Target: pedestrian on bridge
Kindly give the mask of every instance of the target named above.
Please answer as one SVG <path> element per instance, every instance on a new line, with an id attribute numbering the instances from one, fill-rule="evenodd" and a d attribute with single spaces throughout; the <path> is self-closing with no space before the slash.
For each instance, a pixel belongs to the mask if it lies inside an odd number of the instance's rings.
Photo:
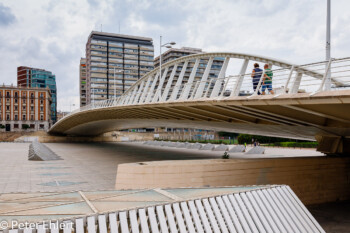
<path id="1" fill-rule="evenodd" d="M 265 95 L 265 91 L 266 89 L 271 93 L 269 94 L 274 94 L 274 92 L 272 88 L 272 81 L 273 73 L 269 67 L 268 63 L 267 65 L 266 63 L 264 66 L 265 73 L 263 79 L 262 91 L 262 95 Z"/>
<path id="2" fill-rule="evenodd" d="M 254 68 L 251 75 L 253 84 L 253 88 L 254 92 L 255 92 L 261 78 L 263 71 L 263 70 L 259 68 L 259 64 L 257 63 L 255 63 L 254 66 Z M 260 90 L 258 90 L 257 94 L 260 95 Z"/>

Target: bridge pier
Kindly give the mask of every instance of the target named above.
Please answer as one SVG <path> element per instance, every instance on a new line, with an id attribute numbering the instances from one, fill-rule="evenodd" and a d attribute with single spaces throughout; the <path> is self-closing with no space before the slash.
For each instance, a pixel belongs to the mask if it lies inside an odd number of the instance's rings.
<path id="1" fill-rule="evenodd" d="M 318 143 L 317 151 L 324 153 L 328 155 L 333 155 L 350 156 L 350 138 L 345 137 L 341 136 L 323 135 L 316 135 L 316 139 Z"/>

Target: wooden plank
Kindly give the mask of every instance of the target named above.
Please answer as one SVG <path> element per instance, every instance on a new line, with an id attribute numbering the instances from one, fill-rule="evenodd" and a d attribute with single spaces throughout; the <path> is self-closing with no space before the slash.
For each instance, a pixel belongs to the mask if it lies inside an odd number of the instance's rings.
<path id="1" fill-rule="evenodd" d="M 236 230 L 237 230 L 238 233 L 251 232 L 247 223 L 243 217 L 243 219 L 240 223 L 240 221 L 238 216 L 243 216 L 240 209 L 235 209 L 233 208 L 233 204 L 230 202 L 229 197 L 225 195 L 226 196 L 222 196 L 225 206 L 227 209 L 230 215 Z M 243 228 L 245 229 L 247 230 L 243 230 Z M 244 224 L 244 228 L 243 226 Z"/>
<path id="2" fill-rule="evenodd" d="M 253 220 L 260 233 L 266 233 L 267 231 L 267 230 L 264 226 L 269 224 L 266 221 L 264 225 L 261 220 L 263 219 L 259 219 L 259 218 L 256 211 L 257 211 L 258 208 L 254 208 L 252 204 L 248 198 L 246 194 L 247 193 L 240 193 L 239 195 L 243 201 L 249 212 L 249 213 Z"/>
<path id="3" fill-rule="evenodd" d="M 275 232 L 286 232 L 285 228 L 282 226 L 279 220 L 266 200 L 261 192 L 259 193 L 256 191 L 252 191 L 251 193 L 250 191 L 252 197 L 249 198 L 254 198 L 256 203 L 259 207 L 262 213 L 271 227 L 274 233 Z M 247 192 L 248 197 L 250 196 Z"/>
<path id="4" fill-rule="evenodd" d="M 116 213 L 110 213 L 109 216 L 109 221 L 110 233 L 118 233 L 118 230 L 117 217 Z"/>
<path id="5" fill-rule="evenodd" d="M 87 218 L 87 227 L 88 233 L 96 233 L 95 217 L 94 216 L 90 216 L 88 217 Z"/>
<path id="6" fill-rule="evenodd" d="M 194 222 L 197 232 L 204 232 L 202 224 L 198 214 L 197 209 L 193 201 L 189 201 L 188 204 L 190 208 L 190 211 L 192 215 Z"/>
<path id="7" fill-rule="evenodd" d="M 124 210 L 123 212 L 119 212 L 119 217 L 121 229 L 121 233 L 130 233 L 129 230 L 129 226 L 126 212 Z"/>
<path id="8" fill-rule="evenodd" d="M 216 201 L 218 204 L 218 211 L 221 212 L 226 223 L 229 231 L 231 232 L 229 233 L 235 233 L 237 232 L 230 217 L 228 212 L 222 199 L 219 195 L 217 198 L 216 196 Z M 217 210 L 215 210 L 216 208 L 214 210 L 215 215 Z M 211 197 L 210 200 L 211 202 Z M 222 224 L 221 222 L 220 225 Z M 212 205 L 213 207 L 213 204 Z"/>
<path id="9" fill-rule="evenodd" d="M 167 225 L 167 221 L 164 214 L 163 206 L 161 205 L 159 206 L 157 206 L 156 209 L 159 221 L 160 227 L 161 232 L 164 233 L 169 233 L 168 227 Z"/>
<path id="10" fill-rule="evenodd" d="M 206 214 L 203 207 L 201 200 L 195 200 L 195 205 L 196 203 L 197 210 L 199 213 L 199 215 L 202 221 L 205 231 L 205 232 L 212 233 L 212 230 L 210 225 Z"/>
<path id="11" fill-rule="evenodd" d="M 209 208 L 210 206 L 213 211 L 211 214 L 215 213 L 214 214 L 212 218 L 217 220 L 217 226 L 219 227 L 219 231 L 224 233 L 228 232 L 225 222 L 223 219 L 219 209 L 216 203 L 214 198 L 209 198 Z M 214 216 L 215 214 L 215 218 Z"/>
<path id="12" fill-rule="evenodd" d="M 153 233 L 159 233 L 158 224 L 158 222 L 155 214 L 154 207 L 148 207 L 148 214 L 151 226 L 152 232 Z"/>
<path id="13" fill-rule="evenodd" d="M 149 227 L 146 215 L 145 209 L 139 209 L 138 212 L 139 212 L 139 216 L 141 224 L 142 233 L 149 233 Z"/>
<path id="14" fill-rule="evenodd" d="M 84 219 L 82 218 L 77 218 L 75 221 L 75 232 L 78 233 L 85 233 L 84 228 Z"/>
<path id="15" fill-rule="evenodd" d="M 132 233 L 139 233 L 139 223 L 138 223 L 136 210 L 130 210 L 129 212 L 129 216 L 131 227 Z"/>
<path id="16" fill-rule="evenodd" d="M 179 206 L 179 203 L 174 203 L 173 206 L 173 210 L 174 208 L 175 215 L 179 229 L 180 233 L 187 233 L 185 224 L 184 220 L 182 216 L 182 213 Z"/>
<path id="17" fill-rule="evenodd" d="M 185 218 L 186 223 L 188 232 L 190 233 L 194 233 L 196 232 L 194 227 L 190 212 L 189 211 L 188 207 L 186 202 L 181 202 L 180 205 Z"/>
<path id="18" fill-rule="evenodd" d="M 165 210 L 168 221 L 168 223 L 170 230 L 171 233 L 176 233 L 178 232 L 174 218 L 172 210 L 170 205 L 168 204 L 169 205 L 165 205 Z"/>
<path id="19" fill-rule="evenodd" d="M 99 215 L 98 217 L 99 233 L 107 233 L 107 229 L 106 216 L 104 215 Z"/>

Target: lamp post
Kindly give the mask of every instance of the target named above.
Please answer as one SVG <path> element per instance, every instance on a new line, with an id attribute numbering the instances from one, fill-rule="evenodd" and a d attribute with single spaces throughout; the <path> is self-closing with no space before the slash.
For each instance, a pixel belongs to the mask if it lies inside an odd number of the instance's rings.
<path id="1" fill-rule="evenodd" d="M 166 43 L 162 45 L 162 36 L 160 36 L 160 51 L 159 60 L 160 64 L 159 62 L 160 66 L 159 64 L 160 68 L 160 78 L 161 78 L 162 62 L 161 55 L 162 57 L 162 47 L 171 48 L 173 47 L 171 46 L 176 44 L 177 43 L 173 42 Z"/>
<path id="2" fill-rule="evenodd" d="M 121 73 L 125 71 L 123 69 L 119 70 L 116 71 L 116 69 L 114 66 L 114 98 L 116 98 L 116 76 L 115 78 L 116 72 L 118 73 Z"/>
<path id="3" fill-rule="evenodd" d="M 327 0 L 327 16 L 326 39 L 326 61 L 330 62 L 331 58 L 331 0 Z M 329 67 L 325 84 L 325 90 L 330 90 L 331 88 L 331 67 Z M 326 67 L 326 71 L 324 72 L 327 72 L 327 64 Z"/>

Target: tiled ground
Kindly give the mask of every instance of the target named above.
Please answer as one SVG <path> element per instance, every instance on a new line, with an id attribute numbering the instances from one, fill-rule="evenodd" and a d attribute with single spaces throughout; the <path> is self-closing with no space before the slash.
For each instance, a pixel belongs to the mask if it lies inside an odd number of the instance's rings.
<path id="1" fill-rule="evenodd" d="M 19 192 L 37 192 L 81 190 L 85 191 L 114 189 L 116 173 L 118 164 L 146 161 L 165 160 L 200 159 L 220 158 L 224 152 L 216 151 L 210 151 L 194 150 L 144 145 L 141 143 L 87 143 L 83 144 L 73 143 L 57 143 L 45 144 L 50 148 L 64 160 L 52 161 L 27 161 L 29 144 L 23 143 L 0 143 L 0 159 L 1 163 L 0 176 L 0 193 Z M 310 150 L 306 150 L 280 149 L 272 148 L 267 150 L 265 155 L 255 155 L 231 154 L 231 158 L 238 157 L 251 158 L 258 157 L 303 156 L 321 155 L 320 153 Z"/>

